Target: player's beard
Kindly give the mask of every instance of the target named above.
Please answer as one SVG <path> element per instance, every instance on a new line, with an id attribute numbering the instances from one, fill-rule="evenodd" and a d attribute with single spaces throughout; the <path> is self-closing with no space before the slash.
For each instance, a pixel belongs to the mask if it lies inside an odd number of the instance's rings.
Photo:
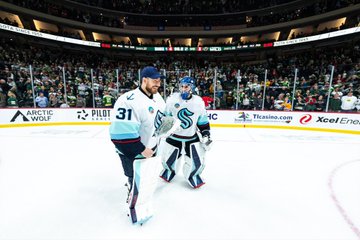
<path id="1" fill-rule="evenodd" d="M 145 87 L 145 89 L 148 93 L 155 94 L 158 92 L 158 87 L 154 86 L 152 86 L 149 84 L 148 83 Z"/>

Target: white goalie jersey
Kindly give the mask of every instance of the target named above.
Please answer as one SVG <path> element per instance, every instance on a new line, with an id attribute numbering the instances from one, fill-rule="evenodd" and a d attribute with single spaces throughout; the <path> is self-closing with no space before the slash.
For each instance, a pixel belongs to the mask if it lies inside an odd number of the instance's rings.
<path id="1" fill-rule="evenodd" d="M 149 148 L 154 148 L 157 143 L 156 138 L 154 135 L 155 130 L 161 125 L 161 119 L 164 115 L 165 102 L 158 92 L 150 97 L 147 96 L 141 89 L 137 88 L 137 89 L 130 91 L 123 95 L 116 101 L 111 119 L 110 133 L 111 139 L 114 143 L 118 144 L 118 148 L 122 154 L 130 156 L 139 154 L 141 151 L 141 145 Z"/>
<path id="2" fill-rule="evenodd" d="M 177 119 L 179 119 L 181 123 L 180 127 L 173 133 L 176 135 L 188 137 L 194 136 L 198 129 L 207 128 L 209 124 L 208 116 L 205 107 L 205 105 L 201 97 L 194 95 L 189 99 L 187 100 L 182 99 L 180 93 L 174 93 L 168 98 L 166 102 L 165 115 L 172 116 Z"/>

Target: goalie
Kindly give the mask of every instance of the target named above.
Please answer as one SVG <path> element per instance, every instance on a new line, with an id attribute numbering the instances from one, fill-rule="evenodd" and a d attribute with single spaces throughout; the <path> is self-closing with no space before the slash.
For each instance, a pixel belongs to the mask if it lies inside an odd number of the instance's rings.
<path id="1" fill-rule="evenodd" d="M 179 86 L 180 91 L 171 95 L 167 100 L 166 105 L 165 114 L 181 121 L 181 126 L 171 135 L 167 137 L 162 148 L 162 160 L 163 170 L 159 176 L 169 183 L 179 171 L 180 160 L 183 156 L 184 159 L 182 171 L 185 178 L 192 188 L 200 188 L 204 183 L 201 174 L 205 166 L 205 152 L 210 149 L 212 142 L 210 138 L 210 128 L 207 114 L 203 100 L 199 96 L 195 95 L 195 80 L 190 77 L 185 77 L 181 79 Z"/>
<path id="2" fill-rule="evenodd" d="M 156 187 L 157 178 L 160 167 L 160 159 L 157 155 L 157 146 L 158 140 L 154 133 L 160 126 L 165 106 L 165 102 L 158 92 L 161 82 L 162 77 L 155 67 L 147 66 L 141 72 L 141 86 L 122 95 L 116 102 L 112 113 L 110 129 L 110 134 L 111 140 L 115 146 L 123 167 L 124 173 L 128 180 L 128 197 L 127 202 L 129 206 L 129 214 L 133 223 L 140 224 L 144 223 L 153 215 L 152 208 L 152 197 Z"/>

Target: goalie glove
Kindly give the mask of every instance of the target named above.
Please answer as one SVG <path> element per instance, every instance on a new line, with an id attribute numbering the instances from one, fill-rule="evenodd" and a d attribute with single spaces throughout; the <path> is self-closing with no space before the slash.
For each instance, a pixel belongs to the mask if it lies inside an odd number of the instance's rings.
<path id="1" fill-rule="evenodd" d="M 209 151 L 211 149 L 213 141 L 211 140 L 210 136 L 210 132 L 207 130 L 205 130 L 201 132 L 201 137 L 199 136 L 202 147 L 206 150 L 204 151 Z"/>
<path id="2" fill-rule="evenodd" d="M 173 118 L 175 117 L 168 116 L 164 116 L 161 120 L 161 124 L 155 133 L 158 137 L 165 137 L 165 138 L 169 136 L 173 133 L 179 128 L 181 123 L 180 120 Z"/>

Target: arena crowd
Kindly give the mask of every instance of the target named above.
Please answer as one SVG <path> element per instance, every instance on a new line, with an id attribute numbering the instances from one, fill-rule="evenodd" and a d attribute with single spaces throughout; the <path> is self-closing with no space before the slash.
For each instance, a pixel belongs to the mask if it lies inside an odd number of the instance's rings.
<path id="1" fill-rule="evenodd" d="M 138 70 L 145 65 L 154 65 L 166 75 L 166 90 L 161 88 L 161 92 L 167 96 L 177 89 L 177 85 L 180 78 L 189 74 L 197 79 L 197 93 L 205 99 L 209 108 L 224 109 L 262 109 L 263 105 L 265 110 L 293 111 L 325 111 L 327 104 L 329 111 L 345 111 L 355 112 L 360 110 L 360 57 L 359 42 L 350 46 L 314 49 L 296 54 L 275 56 L 255 63 L 223 61 L 211 61 L 204 59 L 191 59 L 187 57 L 179 58 L 172 56 L 161 58 L 155 61 L 147 61 L 137 58 L 127 59 L 121 56 L 86 52 L 79 53 L 56 49 L 46 49 L 32 45 L 19 44 L 14 40 L 1 39 L 0 54 L 0 107 L 34 107 L 34 102 L 37 107 L 110 107 L 121 93 L 138 86 Z M 332 65 L 334 69 L 329 103 L 327 103 Z M 295 91 L 293 91 L 295 72 L 298 68 Z M 264 96 L 265 70 L 267 73 L 265 94 Z"/>

